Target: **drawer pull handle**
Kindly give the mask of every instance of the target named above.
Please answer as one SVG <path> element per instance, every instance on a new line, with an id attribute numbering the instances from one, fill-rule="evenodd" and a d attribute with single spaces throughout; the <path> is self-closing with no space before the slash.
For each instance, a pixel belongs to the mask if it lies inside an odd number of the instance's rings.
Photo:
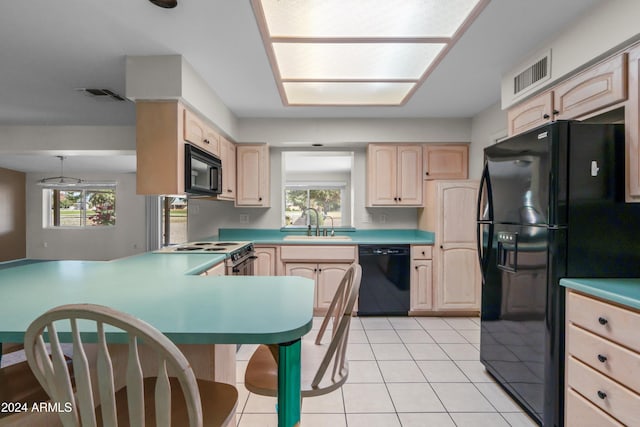
<path id="1" fill-rule="evenodd" d="M 607 319 L 603 317 L 599 317 L 598 320 L 598 321 L 601 325 L 605 325 L 609 322 L 608 321 Z"/>
<path id="2" fill-rule="evenodd" d="M 597 393 L 597 394 L 599 398 L 604 400 L 607 396 L 605 392 L 599 390 Z"/>
<path id="3" fill-rule="evenodd" d="M 598 360 L 602 363 L 605 363 L 607 361 L 607 357 L 603 355 L 599 354 L 597 356 Z"/>

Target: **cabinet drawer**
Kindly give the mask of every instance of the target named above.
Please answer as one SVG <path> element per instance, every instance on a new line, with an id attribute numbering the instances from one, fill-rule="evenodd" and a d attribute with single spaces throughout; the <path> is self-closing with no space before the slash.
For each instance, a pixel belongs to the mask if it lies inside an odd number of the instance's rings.
<path id="1" fill-rule="evenodd" d="M 432 254 L 433 246 L 429 245 L 411 245 L 411 259 L 432 259 Z"/>
<path id="2" fill-rule="evenodd" d="M 578 327 L 570 323 L 567 332 L 567 353 L 573 356 L 602 373 L 614 379 L 622 384 L 640 394 L 640 354 L 631 351 Z"/>
<path id="3" fill-rule="evenodd" d="M 565 427 L 625 427 L 603 411 L 589 402 L 569 387 L 566 396 L 566 405 L 565 409 L 566 417 Z"/>
<path id="4" fill-rule="evenodd" d="M 640 313 L 616 306 L 573 292 L 569 292 L 567 300 L 567 321 L 575 324 L 594 333 L 631 349 L 640 353 Z"/>
<path id="5" fill-rule="evenodd" d="M 635 393 L 596 371 L 573 357 L 568 357 L 567 376 L 567 386 L 574 388 L 579 393 L 592 403 L 608 413 L 614 415 L 616 419 L 627 425 L 637 425 L 640 403 L 640 395 Z"/>
<path id="6" fill-rule="evenodd" d="M 280 251 L 280 256 L 282 261 L 296 261 L 319 262 L 323 261 L 346 262 L 353 262 L 356 258 L 356 246 L 342 246 L 312 245 L 308 246 L 304 245 L 282 245 Z"/>

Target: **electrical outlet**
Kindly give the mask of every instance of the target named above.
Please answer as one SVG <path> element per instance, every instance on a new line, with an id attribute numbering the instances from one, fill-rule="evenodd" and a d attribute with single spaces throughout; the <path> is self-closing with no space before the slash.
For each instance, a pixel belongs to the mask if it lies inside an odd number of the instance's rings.
<path id="1" fill-rule="evenodd" d="M 379 221 L 381 224 L 385 224 L 387 219 L 387 215 L 383 214 L 382 213 L 379 217 Z"/>
<path id="2" fill-rule="evenodd" d="M 242 224 L 248 224 L 249 222 L 249 215 L 247 214 L 240 214 L 239 217 L 239 223 Z"/>

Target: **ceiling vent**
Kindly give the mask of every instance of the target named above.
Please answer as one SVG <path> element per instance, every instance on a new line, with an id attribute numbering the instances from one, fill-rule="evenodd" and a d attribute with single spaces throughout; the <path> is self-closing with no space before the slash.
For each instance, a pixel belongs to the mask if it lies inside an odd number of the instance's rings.
<path id="1" fill-rule="evenodd" d="M 97 100 L 104 101 L 126 101 L 127 99 L 116 93 L 108 89 L 86 88 L 78 88 L 76 90 L 88 96 Z"/>
<path id="2" fill-rule="evenodd" d="M 551 51 L 549 50 L 545 55 L 536 59 L 534 63 L 530 64 L 513 78 L 513 95 L 516 96 L 539 86 L 550 78 L 551 64 Z"/>

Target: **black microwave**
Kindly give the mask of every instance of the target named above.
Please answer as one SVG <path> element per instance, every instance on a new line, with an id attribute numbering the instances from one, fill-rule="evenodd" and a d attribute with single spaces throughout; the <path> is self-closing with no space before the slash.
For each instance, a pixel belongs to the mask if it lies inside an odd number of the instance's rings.
<path id="1" fill-rule="evenodd" d="M 215 195 L 222 193 L 222 164 L 220 160 L 214 156 L 190 144 L 185 144 L 185 192 L 189 194 L 206 195 Z"/>

